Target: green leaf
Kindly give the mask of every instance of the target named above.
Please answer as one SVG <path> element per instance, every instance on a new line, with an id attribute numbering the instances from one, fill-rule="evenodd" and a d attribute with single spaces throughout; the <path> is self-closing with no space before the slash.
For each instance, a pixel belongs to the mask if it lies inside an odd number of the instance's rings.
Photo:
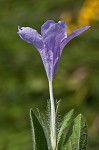
<path id="1" fill-rule="evenodd" d="M 75 119 L 73 124 L 72 129 L 71 135 L 70 135 L 68 140 L 66 144 L 63 146 L 63 150 L 86 150 L 87 144 L 87 134 L 88 136 L 87 131 L 87 124 L 85 119 L 84 116 L 83 117 L 80 113 Z"/>
<path id="2" fill-rule="evenodd" d="M 33 146 L 33 150 L 48 150 L 47 142 L 43 128 L 41 124 L 40 123 L 40 122 L 37 117 L 32 110 L 31 108 L 30 111 L 30 118 L 32 130 L 32 134 Z"/>
<path id="3" fill-rule="evenodd" d="M 47 105 L 48 109 L 48 110 L 45 115 L 41 113 L 40 113 L 39 109 L 37 109 L 37 113 L 38 119 L 44 130 L 44 131 L 46 138 L 48 146 L 48 150 L 52 150 L 51 142 L 50 139 L 49 134 L 50 136 L 50 103 Z M 46 115 L 47 113 L 47 117 Z"/>
<path id="4" fill-rule="evenodd" d="M 63 144 L 65 137 L 66 139 L 66 136 L 70 127 L 71 123 L 73 119 L 73 115 L 74 111 L 73 109 L 70 111 L 65 115 L 61 125 L 61 127 L 59 131 L 57 143 L 58 147 L 61 147 L 59 145 L 63 146 L 61 145 Z"/>

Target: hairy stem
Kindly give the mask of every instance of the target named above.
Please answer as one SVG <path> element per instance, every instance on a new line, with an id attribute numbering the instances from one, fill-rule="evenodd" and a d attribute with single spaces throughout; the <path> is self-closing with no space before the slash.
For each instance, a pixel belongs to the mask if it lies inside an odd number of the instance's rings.
<path id="1" fill-rule="evenodd" d="M 50 97 L 50 101 L 51 105 L 50 103 L 51 107 L 51 113 L 50 126 L 50 134 L 52 149 L 55 150 L 56 150 L 56 125 L 55 127 L 56 120 L 55 107 L 53 93 L 52 80 L 49 80 L 49 89 Z"/>

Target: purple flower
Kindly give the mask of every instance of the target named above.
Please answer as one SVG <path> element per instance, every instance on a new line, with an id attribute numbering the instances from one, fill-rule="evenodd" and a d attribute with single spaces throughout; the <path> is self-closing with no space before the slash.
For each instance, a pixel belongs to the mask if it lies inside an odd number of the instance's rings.
<path id="1" fill-rule="evenodd" d="M 77 30 L 76 30 L 70 35 L 68 37 L 66 31 L 67 27 L 66 23 L 64 21 L 60 21 L 57 23 L 56 23 L 52 20 L 47 20 L 41 27 L 41 35 L 35 30 L 29 27 L 18 27 L 18 33 L 21 38 L 25 41 L 29 43 L 30 43 L 35 46 L 40 54 L 41 57 L 47 74 L 48 79 L 51 80 L 52 80 L 56 72 L 59 60 L 63 49 L 67 43 L 75 37 L 77 36 L 89 28 L 91 26 L 86 26 Z"/>

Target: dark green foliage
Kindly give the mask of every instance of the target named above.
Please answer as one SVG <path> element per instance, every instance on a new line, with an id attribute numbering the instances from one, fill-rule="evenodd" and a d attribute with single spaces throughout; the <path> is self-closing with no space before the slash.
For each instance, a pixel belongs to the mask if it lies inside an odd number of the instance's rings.
<path id="1" fill-rule="evenodd" d="M 46 139 L 43 127 L 42 126 L 40 123 L 40 122 L 36 116 L 30 108 L 30 118 L 31 122 L 32 134 L 33 148 L 33 150 L 48 150 L 47 140 Z"/>

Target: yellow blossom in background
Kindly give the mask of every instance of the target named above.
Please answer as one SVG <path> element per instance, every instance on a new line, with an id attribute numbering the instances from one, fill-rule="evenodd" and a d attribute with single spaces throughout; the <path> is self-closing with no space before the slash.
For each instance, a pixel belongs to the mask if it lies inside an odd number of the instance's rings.
<path id="1" fill-rule="evenodd" d="M 60 15 L 60 19 L 65 21 L 66 22 L 68 26 L 67 33 L 69 34 L 75 30 L 76 29 L 80 27 L 84 26 L 88 24 L 89 25 L 91 25 L 91 21 L 94 20 L 92 19 L 99 20 L 99 0 L 85 0 L 84 3 L 78 13 L 76 17 L 76 21 L 77 20 L 75 24 L 74 21 L 74 17 L 71 11 L 65 12 L 64 12 Z"/>
<path id="2" fill-rule="evenodd" d="M 95 19 L 98 20 L 99 20 L 99 0 L 91 0 L 93 1 L 89 0 L 86 0 L 81 9 L 79 12 L 78 19 L 78 25 L 80 26 L 88 24 L 90 25 L 91 24 L 91 20 Z"/>

